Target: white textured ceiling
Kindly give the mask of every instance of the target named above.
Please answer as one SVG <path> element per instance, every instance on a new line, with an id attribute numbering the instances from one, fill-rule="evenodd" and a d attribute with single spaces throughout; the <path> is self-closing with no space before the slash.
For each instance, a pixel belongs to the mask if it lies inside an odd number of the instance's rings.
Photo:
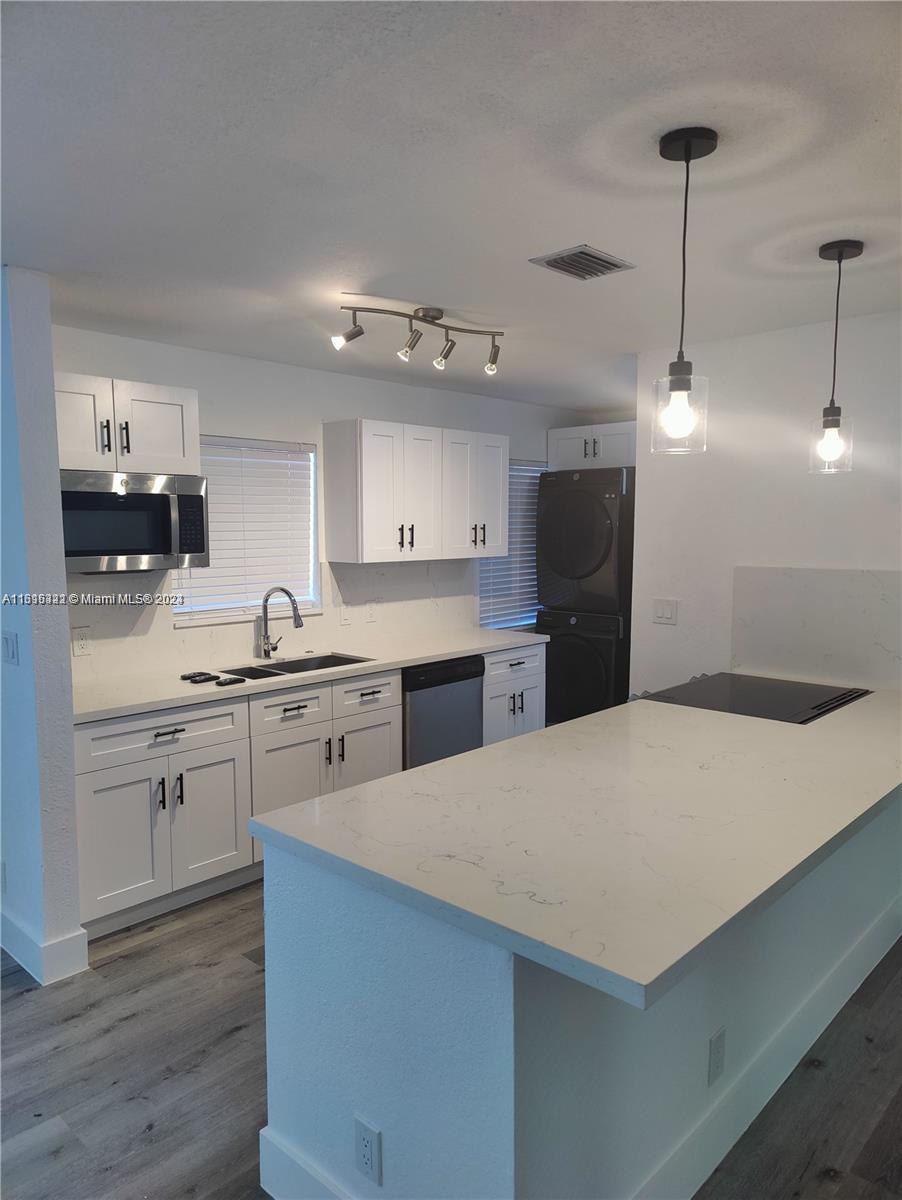
<path id="1" fill-rule="evenodd" d="M 846 270 L 846 315 L 899 306 L 899 5 L 894 3 L 366 3 L 14 3 L 4 5 L 4 260 L 53 274 L 55 319 L 63 323 L 357 374 L 570 406 L 622 408 L 629 380 L 629 352 L 673 344 L 677 329 L 681 168 L 657 157 L 657 137 L 671 126 L 706 123 L 720 130 L 721 148 L 693 170 L 687 341 L 693 342 L 827 319 L 832 313 L 834 271 L 816 257 L 819 242 L 841 236 L 863 237 L 866 255 Z M 336 355 L 326 336 L 340 327 L 342 292 L 399 303 L 443 305 L 451 319 L 505 328 L 501 372 L 491 381 L 482 373 L 484 343 L 462 339 L 443 376 L 430 367 L 438 335 L 428 332 L 407 368 L 393 354 L 405 335 L 401 324 L 370 317 L 366 336 Z M 585 241 L 636 264 L 631 272 L 581 284 L 528 264 L 528 258 Z"/>

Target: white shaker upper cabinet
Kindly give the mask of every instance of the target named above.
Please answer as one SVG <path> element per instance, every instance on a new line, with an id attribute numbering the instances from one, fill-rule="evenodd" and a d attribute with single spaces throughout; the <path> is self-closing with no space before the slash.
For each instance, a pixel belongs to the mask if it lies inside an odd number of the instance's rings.
<path id="1" fill-rule="evenodd" d="M 447 558 L 504 556 L 508 549 L 508 487 L 509 439 L 505 436 L 445 429 L 443 439 L 443 554 Z"/>
<path id="2" fill-rule="evenodd" d="M 115 440 L 112 379 L 61 372 L 55 375 L 55 391 L 60 467 L 65 470 L 114 471 L 117 464 Z"/>
<path id="3" fill-rule="evenodd" d="M 119 471 L 133 471 L 138 473 L 196 475 L 200 473 L 198 394 L 194 390 L 117 380 L 113 380 L 116 437 Z"/>
<path id="4" fill-rule="evenodd" d="M 635 462 L 636 422 L 630 421 L 548 430 L 548 466 L 550 470 L 564 470 L 578 468 L 594 468 L 632 466 Z"/>
<path id="5" fill-rule="evenodd" d="M 428 560 L 442 557 L 442 429 L 404 424 L 403 487 L 403 515 L 406 547 L 402 552 L 402 558 Z"/>

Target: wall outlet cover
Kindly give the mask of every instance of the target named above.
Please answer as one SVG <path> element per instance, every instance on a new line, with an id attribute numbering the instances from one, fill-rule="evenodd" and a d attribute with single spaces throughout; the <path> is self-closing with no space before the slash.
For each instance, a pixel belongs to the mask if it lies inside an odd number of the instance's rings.
<path id="1" fill-rule="evenodd" d="M 359 1118 L 355 1118 L 355 1166 L 359 1172 L 380 1186 L 382 1185 L 382 1135 L 380 1131 L 368 1125 Z"/>
<path id="2" fill-rule="evenodd" d="M 72 653 L 74 657 L 89 656 L 91 652 L 90 639 L 89 637 L 90 631 L 89 627 L 77 627 L 72 630 Z"/>

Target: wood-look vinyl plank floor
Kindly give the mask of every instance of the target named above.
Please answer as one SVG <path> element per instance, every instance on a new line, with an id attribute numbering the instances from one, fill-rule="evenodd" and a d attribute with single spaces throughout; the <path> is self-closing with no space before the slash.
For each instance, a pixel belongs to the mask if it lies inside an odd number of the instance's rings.
<path id="1" fill-rule="evenodd" d="M 261 886 L 254 884 L 92 943 L 91 971 L 42 989 L 5 954 L 0 965 L 3 1070 L 2 1183 L 5 1200 L 266 1200 L 258 1181 L 258 1132 L 266 1120 Z M 694 1200 L 902 1200 L 902 939 L 869 976 L 699 1192 Z"/>

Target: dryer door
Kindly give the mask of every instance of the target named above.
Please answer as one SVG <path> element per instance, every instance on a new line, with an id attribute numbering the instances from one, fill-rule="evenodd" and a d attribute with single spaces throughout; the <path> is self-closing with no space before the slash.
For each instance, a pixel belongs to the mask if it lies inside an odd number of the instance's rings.
<path id="1" fill-rule="evenodd" d="M 577 718 L 613 705 L 614 657 L 616 650 L 616 639 L 597 635 L 587 636 L 569 632 L 555 632 L 546 648 L 546 723 L 550 725 Z"/>
<path id="2" fill-rule="evenodd" d="M 617 612 L 619 603 L 616 556 L 618 507 L 616 495 L 608 496 L 604 488 L 581 484 L 578 472 L 570 480 L 557 476 L 557 481 L 540 489 L 537 517 L 537 574 L 539 603 L 548 608 L 587 612 Z"/>

